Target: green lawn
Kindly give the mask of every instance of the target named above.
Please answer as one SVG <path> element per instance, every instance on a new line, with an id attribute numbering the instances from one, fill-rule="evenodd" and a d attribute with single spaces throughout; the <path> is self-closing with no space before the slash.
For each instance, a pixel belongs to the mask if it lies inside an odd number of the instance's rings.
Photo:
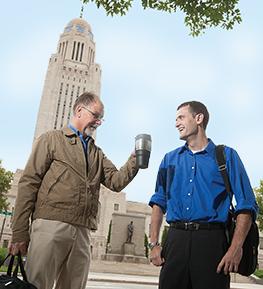
<path id="1" fill-rule="evenodd" d="M 263 277 L 263 270 L 261 269 L 257 269 L 253 274 L 258 277 L 262 279 Z"/>

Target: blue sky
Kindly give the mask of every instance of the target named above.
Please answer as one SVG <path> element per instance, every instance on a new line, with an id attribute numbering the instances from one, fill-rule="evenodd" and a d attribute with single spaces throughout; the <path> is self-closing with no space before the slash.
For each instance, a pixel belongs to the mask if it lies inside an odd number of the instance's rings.
<path id="1" fill-rule="evenodd" d="M 238 152 L 247 170 L 252 186 L 256 187 L 263 178 L 262 165 L 262 149 L 263 138 L 261 117 L 263 104 L 262 92 L 263 42 L 262 32 L 263 22 L 262 16 L 263 4 L 261 0 L 250 1 L 242 0 L 239 5 L 244 21 L 229 32 L 220 28 L 210 29 L 197 38 L 189 37 L 189 30 L 184 25 L 182 13 L 170 14 L 152 11 L 144 11 L 137 3 L 125 17 L 107 17 L 104 11 L 96 9 L 93 4 L 86 6 L 83 18 L 91 25 L 96 44 L 96 62 L 100 64 L 102 69 L 102 80 L 101 97 L 105 105 L 105 122 L 99 129 L 97 135 L 97 144 L 102 147 L 107 156 L 119 167 L 124 163 L 133 149 L 135 135 L 142 133 L 151 134 L 153 143 L 149 169 L 141 170 L 133 182 L 124 189 L 128 200 L 147 202 L 154 190 L 157 171 L 160 163 L 165 153 L 183 144 L 179 139 L 175 124 L 176 107 L 183 101 L 196 100 L 206 103 L 210 113 L 210 122 L 207 129 L 207 135 L 216 143 L 223 143 L 235 148 Z M 0 146 L 0 157 L 5 168 L 14 171 L 18 168 L 23 168 L 30 153 L 38 109 L 50 54 L 55 53 L 59 37 L 68 22 L 79 16 L 81 3 L 77 0 L 15 1 L 2 2 L 0 14 L 1 31 L 0 110 L 0 119 L 2 127 L 2 134 Z"/>

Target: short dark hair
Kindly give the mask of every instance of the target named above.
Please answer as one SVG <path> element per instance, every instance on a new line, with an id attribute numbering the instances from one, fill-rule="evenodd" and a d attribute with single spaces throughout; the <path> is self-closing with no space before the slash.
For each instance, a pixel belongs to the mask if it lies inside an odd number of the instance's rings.
<path id="1" fill-rule="evenodd" d="M 203 125 L 204 129 L 206 129 L 209 119 L 209 113 L 206 107 L 203 103 L 196 101 L 187 101 L 189 102 L 185 102 L 179 105 L 177 109 L 178 110 L 183 107 L 188 106 L 189 106 L 191 113 L 195 116 L 200 113 L 202 113 L 204 116 Z"/>
<path id="2" fill-rule="evenodd" d="M 87 106 L 91 103 L 97 102 L 98 101 L 102 103 L 99 97 L 95 94 L 91 92 L 85 92 L 79 96 L 76 100 L 73 107 L 74 114 L 77 107 L 77 106 L 82 105 Z"/>

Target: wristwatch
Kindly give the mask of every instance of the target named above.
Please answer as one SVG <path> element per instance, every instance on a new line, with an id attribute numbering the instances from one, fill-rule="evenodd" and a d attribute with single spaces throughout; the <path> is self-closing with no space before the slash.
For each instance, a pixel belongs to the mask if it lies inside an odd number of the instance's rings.
<path id="1" fill-rule="evenodd" d="M 153 242 L 150 242 L 148 245 L 148 246 L 151 251 L 154 247 L 159 246 L 160 246 L 160 243 L 157 241 Z"/>

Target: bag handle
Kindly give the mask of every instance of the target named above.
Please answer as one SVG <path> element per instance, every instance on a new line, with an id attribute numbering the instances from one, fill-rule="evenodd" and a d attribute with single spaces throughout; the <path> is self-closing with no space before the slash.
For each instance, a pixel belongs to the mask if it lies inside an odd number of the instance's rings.
<path id="1" fill-rule="evenodd" d="M 231 204 L 230 202 L 231 209 L 234 213 L 234 207 L 232 201 L 233 193 L 231 187 L 227 170 L 225 152 L 225 145 L 217 145 L 216 148 L 216 159 L 218 164 L 219 170 L 223 178 L 227 193 L 228 193 L 230 200 Z"/>
<path id="2" fill-rule="evenodd" d="M 20 271 L 24 281 L 27 282 L 28 282 L 26 274 L 23 263 L 21 254 L 19 251 L 18 256 L 18 262 L 20 269 Z"/>
<path id="3" fill-rule="evenodd" d="M 0 264 L 0 267 L 2 267 L 7 259 L 9 258 L 11 254 L 9 253 L 5 258 Z"/>
<path id="4" fill-rule="evenodd" d="M 28 282 L 26 274 L 23 263 L 21 253 L 19 252 L 16 256 L 12 255 L 9 253 L 4 260 L 1 265 L 2 266 L 7 259 L 11 256 L 8 266 L 7 273 L 8 277 L 9 276 L 17 277 L 18 271 L 19 268 L 24 281 L 27 282 Z M 14 271 L 13 270 L 13 268 L 15 257 L 17 257 L 17 261 L 18 260 L 15 268 Z M 13 271 L 13 275 L 12 272 Z"/>

